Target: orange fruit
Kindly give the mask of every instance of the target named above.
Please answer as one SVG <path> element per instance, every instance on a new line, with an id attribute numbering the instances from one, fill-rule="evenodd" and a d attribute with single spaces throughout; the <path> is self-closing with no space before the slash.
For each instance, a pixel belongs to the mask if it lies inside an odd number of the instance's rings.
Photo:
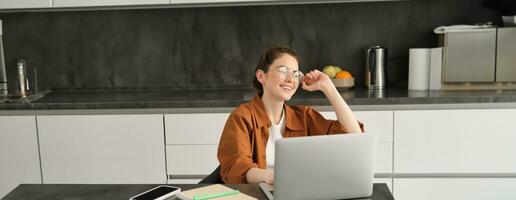
<path id="1" fill-rule="evenodd" d="M 335 79 L 343 79 L 352 78 L 352 76 L 350 72 L 344 70 L 339 72 L 335 75 Z"/>

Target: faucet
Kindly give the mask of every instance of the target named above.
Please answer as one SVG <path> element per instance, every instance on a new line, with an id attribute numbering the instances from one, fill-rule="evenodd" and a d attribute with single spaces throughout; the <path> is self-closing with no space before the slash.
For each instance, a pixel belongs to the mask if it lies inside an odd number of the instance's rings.
<path id="1" fill-rule="evenodd" d="M 27 71 L 26 62 L 23 60 L 19 60 L 21 61 L 17 62 L 17 74 L 19 87 L 18 94 L 19 95 L 22 97 L 26 97 L 28 94 L 29 86 L 27 76 Z"/>
<path id="2" fill-rule="evenodd" d="M 26 61 L 24 60 L 19 60 L 17 63 L 17 70 L 18 88 L 17 95 L 23 98 L 27 97 L 27 96 L 38 93 L 37 80 L 37 72 L 36 68 L 32 66 L 28 66 Z M 32 70 L 32 72 L 30 76 L 29 75 L 28 70 Z M 29 83 L 29 78 L 31 78 L 31 80 Z"/>
<path id="3" fill-rule="evenodd" d="M 3 47 L 2 37 L 3 33 L 2 26 L 2 22 L 0 19 L 0 96 L 7 96 L 8 94 L 7 79 L 6 74 L 5 61 Z"/>

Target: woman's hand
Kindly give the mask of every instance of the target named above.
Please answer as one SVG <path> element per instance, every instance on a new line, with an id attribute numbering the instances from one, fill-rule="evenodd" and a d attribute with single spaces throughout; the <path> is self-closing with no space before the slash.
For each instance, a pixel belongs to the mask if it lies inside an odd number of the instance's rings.
<path id="1" fill-rule="evenodd" d="M 252 167 L 254 168 L 249 169 L 246 175 L 247 181 L 249 183 L 259 183 L 264 182 L 268 184 L 274 184 L 274 170 L 272 169 L 261 169 L 256 167 Z"/>
<path id="2" fill-rule="evenodd" d="M 267 169 L 266 171 L 265 169 L 264 178 L 264 182 L 271 185 L 274 184 L 274 171 L 272 170 Z"/>
<path id="3" fill-rule="evenodd" d="M 317 70 L 313 70 L 306 74 L 304 79 L 302 82 L 302 88 L 309 91 L 314 91 L 318 90 L 322 91 L 330 102 L 334 109 L 339 123 L 346 128 L 347 131 L 351 133 L 358 133 L 362 132 L 360 126 L 351 110 L 347 104 L 344 100 L 341 95 L 333 84 L 330 78 L 325 74 Z"/>
<path id="4" fill-rule="evenodd" d="M 303 80 L 302 81 L 302 87 L 304 90 L 311 91 L 315 91 L 319 90 L 323 92 L 327 91 L 330 89 L 335 88 L 329 77 L 325 74 L 317 70 L 313 70 L 305 74 L 305 76 Z"/>

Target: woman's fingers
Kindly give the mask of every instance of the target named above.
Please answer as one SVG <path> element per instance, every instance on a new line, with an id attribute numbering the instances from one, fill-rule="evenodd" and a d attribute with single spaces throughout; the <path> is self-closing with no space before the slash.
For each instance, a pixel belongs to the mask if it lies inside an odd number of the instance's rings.
<path id="1" fill-rule="evenodd" d="M 306 73 L 305 77 L 303 81 L 304 82 L 308 84 L 306 85 L 311 85 L 315 82 L 316 78 L 315 80 L 314 77 L 311 73 Z"/>
<path id="2" fill-rule="evenodd" d="M 315 71 L 308 71 L 310 72 L 306 73 L 305 77 L 309 79 L 310 80 L 317 80 L 319 76 L 319 74 Z"/>
<path id="3" fill-rule="evenodd" d="M 300 84 L 302 85 L 302 89 L 307 90 L 308 90 L 308 86 L 306 82 L 304 81 Z"/>
<path id="4" fill-rule="evenodd" d="M 321 72 L 317 70 L 314 70 L 307 72 L 304 79 L 302 83 L 302 88 L 305 90 L 309 91 L 313 91 L 320 90 L 328 84 L 329 78 L 328 76 Z"/>
<path id="5" fill-rule="evenodd" d="M 265 177 L 264 179 L 265 183 L 270 184 L 274 184 L 274 172 L 271 170 L 266 170 L 265 173 Z"/>
<path id="6" fill-rule="evenodd" d="M 309 80 L 313 79 L 312 75 L 309 71 L 308 73 L 306 73 L 305 77 L 309 79 Z"/>
<path id="7" fill-rule="evenodd" d="M 318 77 L 316 72 L 314 71 L 310 71 L 310 73 L 314 80 L 317 80 L 317 76 Z"/>
<path id="8" fill-rule="evenodd" d="M 314 91 L 314 86 L 313 85 L 309 85 L 305 82 L 303 80 L 302 84 L 302 88 L 305 90 L 310 91 Z"/>

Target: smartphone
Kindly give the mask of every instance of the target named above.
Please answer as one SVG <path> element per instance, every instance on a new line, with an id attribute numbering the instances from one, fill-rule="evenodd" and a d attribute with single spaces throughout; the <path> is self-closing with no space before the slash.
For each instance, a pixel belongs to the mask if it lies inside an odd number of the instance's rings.
<path id="1" fill-rule="evenodd" d="M 180 192 L 180 188 L 172 186 L 162 185 L 157 187 L 156 187 L 139 194 L 132 197 L 128 200 L 163 200 L 172 196 Z"/>

